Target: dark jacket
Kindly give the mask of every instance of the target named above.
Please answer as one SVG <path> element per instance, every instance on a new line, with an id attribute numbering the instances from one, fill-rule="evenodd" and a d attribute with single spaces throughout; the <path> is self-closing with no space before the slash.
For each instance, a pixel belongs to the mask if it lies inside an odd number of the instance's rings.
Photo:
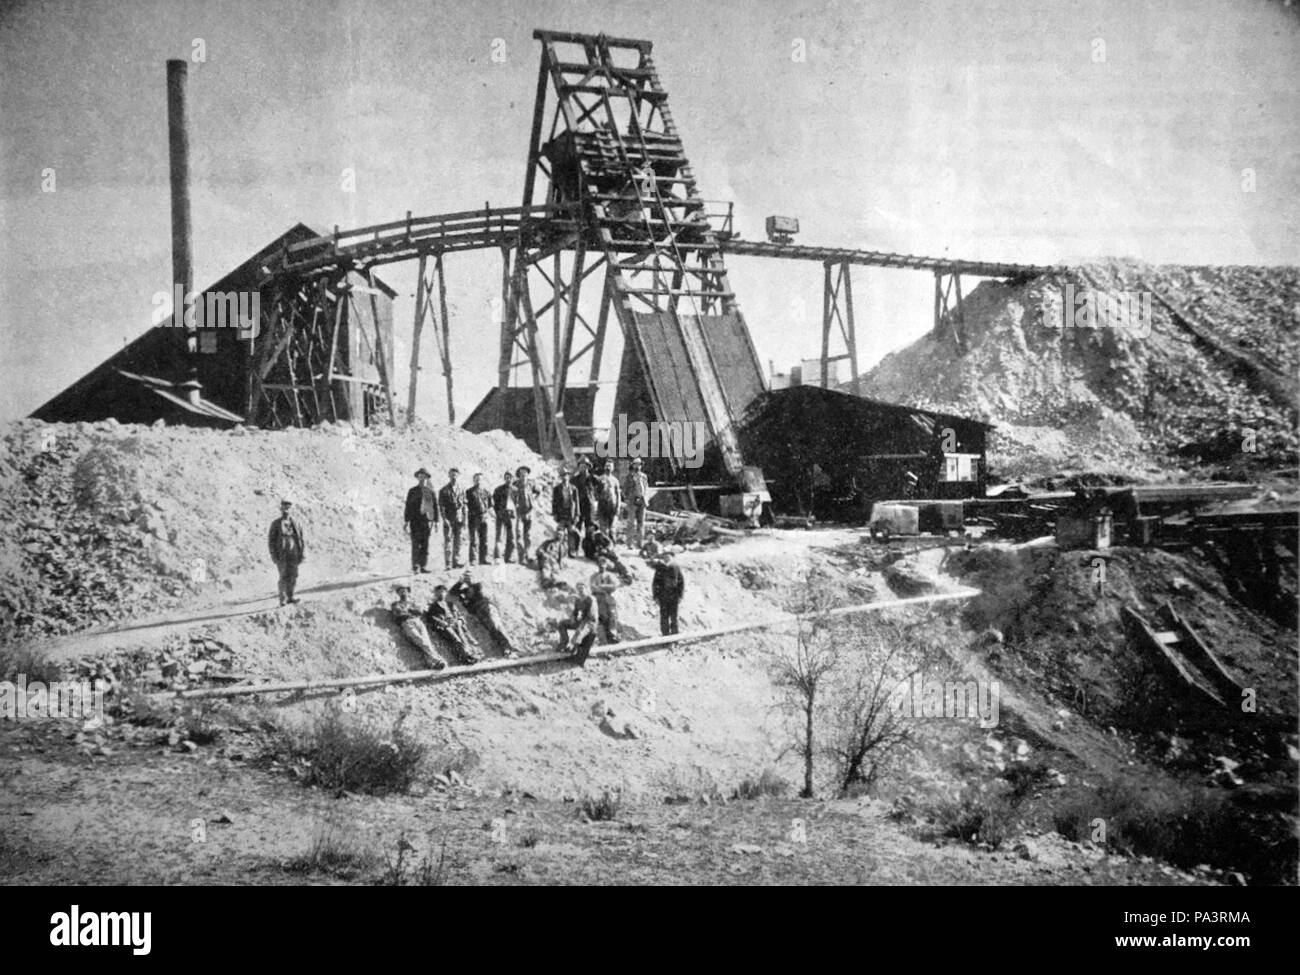
<path id="1" fill-rule="evenodd" d="M 571 620 L 577 623 L 595 623 L 597 619 L 595 600 L 593 596 L 589 594 L 585 596 L 575 597 Z"/>
<path id="2" fill-rule="evenodd" d="M 684 577 L 680 568 L 675 564 L 659 564 L 655 569 L 652 584 L 652 595 L 656 602 L 674 604 L 680 602 L 685 590 Z"/>
<path id="3" fill-rule="evenodd" d="M 465 496 L 469 520 L 473 522 L 480 522 L 486 519 L 492 509 L 493 498 L 486 488 L 480 487 L 470 487 Z"/>
<path id="4" fill-rule="evenodd" d="M 305 554 L 305 540 L 300 526 L 291 518 L 281 517 L 272 522 L 268 537 L 268 550 L 273 561 L 295 563 L 301 562 Z"/>
<path id="5" fill-rule="evenodd" d="M 464 618 L 450 603 L 445 601 L 441 603 L 433 599 L 427 608 L 425 615 L 425 619 L 431 626 L 453 628 L 459 625 L 464 625 Z"/>
<path id="6" fill-rule="evenodd" d="M 495 514 L 498 519 L 511 517 L 514 513 L 513 483 L 499 485 L 492 493 L 492 504 Z"/>
<path id="7" fill-rule="evenodd" d="M 476 615 L 483 613 L 489 606 L 490 600 L 484 592 L 482 583 L 470 583 L 460 580 L 449 588 L 449 595 L 457 597 L 468 611 Z"/>
<path id="8" fill-rule="evenodd" d="M 552 493 L 552 517 L 558 522 L 577 522 L 580 513 L 578 492 L 572 483 L 561 482 L 554 487 Z"/>
<path id="9" fill-rule="evenodd" d="M 449 482 L 438 491 L 438 501 L 441 517 L 446 521 L 452 524 L 460 524 L 464 522 L 466 510 L 466 498 L 465 491 L 458 485 L 453 485 Z"/>
<path id="10" fill-rule="evenodd" d="M 572 482 L 578 493 L 579 509 L 584 519 L 590 518 L 591 514 L 595 509 L 598 501 L 599 486 L 595 475 L 584 469 L 573 477 Z"/>
<path id="11" fill-rule="evenodd" d="M 438 521 L 438 512 L 436 494 L 430 487 L 430 491 L 434 496 L 434 502 L 430 517 L 424 514 L 422 508 L 421 488 L 418 484 L 407 491 L 404 513 L 404 523 L 411 526 L 427 528 L 433 523 Z"/>

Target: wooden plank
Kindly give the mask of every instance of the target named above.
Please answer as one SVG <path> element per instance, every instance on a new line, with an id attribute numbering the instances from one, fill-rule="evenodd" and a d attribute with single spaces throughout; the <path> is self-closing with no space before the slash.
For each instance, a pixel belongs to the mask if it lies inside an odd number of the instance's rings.
<path id="1" fill-rule="evenodd" d="M 544 653 L 525 657 L 493 660 L 471 665 L 429 670 L 379 674 L 350 678 L 272 683 L 221 688 L 207 688 L 153 695 L 157 697 L 189 699 L 239 696 L 254 694 L 369 686 L 426 681 L 437 682 L 510 670 L 519 670 L 572 660 L 568 653 Z M 647 638 L 592 648 L 590 658 L 632 653 L 654 652 L 672 646 L 702 641 L 741 632 L 799 624 L 801 618 L 792 614 L 781 614 L 772 619 L 725 626 L 697 632 Z M 891 609 L 965 600 L 981 594 L 979 590 L 963 589 L 956 592 L 887 600 L 838 608 L 823 614 L 826 618 L 837 618 Z"/>

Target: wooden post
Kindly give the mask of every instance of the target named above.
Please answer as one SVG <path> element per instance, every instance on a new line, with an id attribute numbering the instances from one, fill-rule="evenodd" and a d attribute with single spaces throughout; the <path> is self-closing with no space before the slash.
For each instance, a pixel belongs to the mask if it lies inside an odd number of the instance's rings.
<path id="1" fill-rule="evenodd" d="M 420 253 L 417 276 L 417 285 L 410 365 L 410 373 L 408 389 L 407 426 L 412 425 L 416 417 L 416 411 L 419 364 L 419 353 L 425 306 L 426 294 L 425 277 L 427 254 Z"/>
<path id="2" fill-rule="evenodd" d="M 449 321 L 442 253 L 438 253 L 435 260 L 435 272 L 438 279 L 442 337 L 441 350 L 444 376 L 446 381 L 449 426 L 455 424 L 455 411 L 453 391 L 452 363 L 450 347 Z"/>

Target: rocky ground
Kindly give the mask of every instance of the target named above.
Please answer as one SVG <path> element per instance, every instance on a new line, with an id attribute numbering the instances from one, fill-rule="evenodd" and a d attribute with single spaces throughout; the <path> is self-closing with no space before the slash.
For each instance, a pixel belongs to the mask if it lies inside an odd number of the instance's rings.
<path id="1" fill-rule="evenodd" d="M 1297 433 L 1297 371 L 1300 367 L 1300 269 L 1286 268 L 1160 266 L 1115 259 L 1033 279 L 1025 284 L 983 281 L 966 296 L 960 346 L 946 327 L 885 358 L 864 377 L 864 394 L 884 400 L 958 413 L 998 424 L 989 466 L 1007 481 L 1072 471 L 1150 481 L 1224 475 L 1257 478 L 1279 468 L 1294 470 L 1300 438 Z M 1149 328 L 1055 328 L 1067 287 L 1112 296 L 1126 293 L 1150 296 Z"/>

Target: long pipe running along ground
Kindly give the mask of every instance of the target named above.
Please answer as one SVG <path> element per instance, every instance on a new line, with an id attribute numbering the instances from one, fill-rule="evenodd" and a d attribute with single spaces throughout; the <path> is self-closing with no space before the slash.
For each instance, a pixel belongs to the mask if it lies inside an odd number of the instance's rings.
<path id="1" fill-rule="evenodd" d="M 186 699 L 232 697 L 251 694 L 371 686 L 422 681 L 444 681 L 498 671 L 520 669 L 573 659 L 566 653 L 545 653 L 525 657 L 500 659 L 464 666 L 318 681 L 304 681 L 165 692 L 154 696 L 165 698 L 176 697 Z M 653 637 L 592 648 L 590 657 L 607 656 L 636 651 L 656 650 L 671 645 L 696 642 L 734 633 L 795 623 L 802 617 L 792 614 L 783 614 L 772 619 L 726 626 L 697 632 Z M 981 594 L 979 590 L 966 588 L 955 592 L 874 602 L 837 608 L 819 615 L 823 618 L 839 617 L 886 609 L 967 599 Z"/>

